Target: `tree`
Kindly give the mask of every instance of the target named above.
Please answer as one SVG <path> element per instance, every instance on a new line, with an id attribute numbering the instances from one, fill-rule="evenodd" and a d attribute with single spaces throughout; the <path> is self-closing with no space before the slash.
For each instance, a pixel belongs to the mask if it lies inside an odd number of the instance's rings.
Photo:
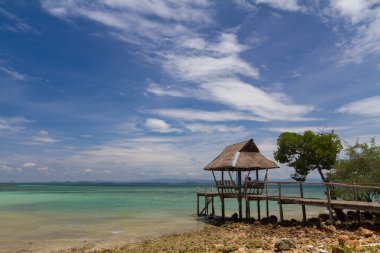
<path id="1" fill-rule="evenodd" d="M 377 146 L 375 142 L 375 138 L 371 138 L 368 142 L 359 143 L 358 140 L 354 146 L 348 145 L 345 151 L 346 158 L 339 160 L 338 161 L 335 168 L 331 171 L 330 176 L 334 181 L 346 183 L 375 184 L 380 184 L 380 146 Z M 380 190 L 366 190 L 357 188 L 357 194 L 358 200 L 371 202 L 375 200 L 380 200 Z M 337 192 L 340 197 L 351 200 L 355 199 L 353 189 L 345 189 Z"/>
<path id="2" fill-rule="evenodd" d="M 286 132 L 282 133 L 277 140 L 277 150 L 274 154 L 274 158 L 281 163 L 287 163 L 288 167 L 293 167 L 296 171 L 290 176 L 297 181 L 305 181 L 310 172 L 317 170 L 323 182 L 328 182 L 330 181 L 328 172 L 333 169 L 337 159 L 337 156 L 343 148 L 339 138 L 334 132 L 328 133 L 323 133 L 323 132 L 316 134 L 311 131 L 306 131 L 302 134 Z M 342 209 L 334 209 L 337 216 L 341 221 L 345 221 L 348 218 Z M 335 198 L 334 194 L 331 198 Z"/>
<path id="3" fill-rule="evenodd" d="M 306 131 L 302 134 L 287 132 L 282 133 L 277 140 L 277 150 L 274 154 L 274 158 L 281 163 L 287 163 L 288 167 L 293 167 L 296 171 L 290 176 L 297 181 L 305 181 L 310 172 L 316 170 L 319 174 L 323 182 L 329 182 L 328 173 L 333 167 L 335 165 L 337 156 L 341 150 L 342 146 L 339 137 L 333 133 L 320 133 L 316 134 L 311 131 Z"/>

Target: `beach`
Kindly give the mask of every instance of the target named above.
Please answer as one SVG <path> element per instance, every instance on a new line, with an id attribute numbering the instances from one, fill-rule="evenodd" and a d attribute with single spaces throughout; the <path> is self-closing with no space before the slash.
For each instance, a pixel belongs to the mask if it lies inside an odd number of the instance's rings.
<path id="1" fill-rule="evenodd" d="M 15 184 L 0 188 L 0 219 L 2 223 L 0 230 L 0 252 L 74 252 L 91 251 L 103 249 L 115 250 L 119 248 L 126 248 L 125 252 L 136 252 L 131 247 L 136 247 L 144 252 L 143 242 L 149 241 L 149 245 L 163 244 L 175 248 L 175 241 L 179 242 L 188 238 L 194 241 L 199 241 L 199 235 L 210 241 L 210 245 L 220 243 L 218 238 L 206 236 L 207 233 L 229 233 L 231 225 L 223 226 L 215 226 L 203 217 L 196 217 L 196 185 L 135 184 Z M 302 213 L 299 205 L 286 205 L 285 210 L 285 220 L 301 219 Z M 326 209 L 307 207 L 308 218 L 317 217 L 319 213 L 326 213 Z M 229 218 L 236 210 L 237 202 L 232 200 L 227 202 L 226 214 Z M 246 226 L 241 224 L 243 230 L 257 229 L 267 231 L 265 226 L 256 226 L 252 223 Z M 273 202 L 270 206 L 271 215 L 278 215 L 278 205 Z M 309 196 L 317 194 L 316 188 L 305 188 L 305 195 Z M 280 228 L 283 234 L 291 235 L 292 228 Z M 298 189 L 290 187 L 284 189 L 285 193 L 291 194 Z M 220 208 L 216 200 L 217 216 Z M 261 240 L 266 240 L 265 237 L 257 236 Z M 251 213 L 255 217 L 255 208 Z M 314 229 L 313 226 L 304 229 Z"/>
<path id="2" fill-rule="evenodd" d="M 331 252 L 335 253 L 354 252 L 371 252 L 376 253 L 380 252 L 380 234 L 372 230 L 357 225 L 340 226 L 336 227 L 322 222 L 309 223 L 306 225 L 299 222 L 290 222 L 285 226 L 277 224 L 262 224 L 257 221 L 252 223 L 226 223 L 220 226 L 208 226 L 202 229 L 192 232 L 166 236 L 155 239 L 142 240 L 138 242 L 126 244 L 121 246 L 107 247 L 99 249 L 79 248 L 75 248 L 71 249 L 71 253 L 87 252 L 100 253 L 110 253 L 133 252 L 137 253 L 162 252 L 211 252 L 215 253 L 220 252 L 295 252 L 299 253 L 304 252 L 315 252 L 324 253 Z M 370 228 L 379 228 L 380 226 L 375 226 L 367 224 Z"/>

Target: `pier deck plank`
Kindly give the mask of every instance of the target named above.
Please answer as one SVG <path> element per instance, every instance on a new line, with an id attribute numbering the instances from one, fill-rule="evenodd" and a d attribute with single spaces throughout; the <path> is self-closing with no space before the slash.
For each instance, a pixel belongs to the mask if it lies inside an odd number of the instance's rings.
<path id="1" fill-rule="evenodd" d="M 304 198 L 294 197 L 281 197 L 281 199 L 277 196 L 269 195 L 271 196 L 262 195 L 258 195 L 252 194 L 247 196 L 247 200 L 264 200 L 268 199 L 270 201 L 281 201 L 282 204 L 297 204 L 302 205 L 317 206 L 328 207 L 329 204 L 327 199 Z M 331 200 L 330 206 L 333 208 L 357 210 L 375 212 L 380 212 L 380 203 L 378 202 L 349 201 L 345 200 Z M 200 196 L 208 196 L 219 197 L 223 195 L 225 199 L 226 198 L 235 198 L 238 196 L 235 194 L 224 194 L 216 192 L 198 192 L 197 195 Z"/>

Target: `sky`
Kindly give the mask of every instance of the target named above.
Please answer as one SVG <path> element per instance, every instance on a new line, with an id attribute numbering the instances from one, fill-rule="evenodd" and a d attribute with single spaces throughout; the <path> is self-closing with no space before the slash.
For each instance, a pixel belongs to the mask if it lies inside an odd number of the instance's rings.
<path id="1" fill-rule="evenodd" d="M 276 147 L 276 140 L 281 132 L 328 131 L 334 130 L 346 145 L 380 136 L 380 0 L 233 0 L 229 1 L 177 0 L 60 0 L 0 0 L 0 181 L 84 181 L 94 180 L 117 181 L 138 181 L 162 179 L 212 179 L 211 174 L 202 170 L 225 146 L 253 138 L 262 153 L 272 160 Z M 270 180 L 288 178 L 292 170 L 284 166 L 269 173 Z"/>

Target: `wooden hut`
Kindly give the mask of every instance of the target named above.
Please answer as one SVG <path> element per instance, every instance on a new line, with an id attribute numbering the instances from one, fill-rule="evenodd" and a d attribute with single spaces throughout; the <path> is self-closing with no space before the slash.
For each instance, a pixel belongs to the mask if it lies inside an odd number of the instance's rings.
<path id="1" fill-rule="evenodd" d="M 221 201 L 222 217 L 223 219 L 225 215 L 225 209 L 224 198 L 237 198 L 239 209 L 239 219 L 242 219 L 242 201 L 243 197 L 247 191 L 252 191 L 257 194 L 260 194 L 264 187 L 264 183 L 268 180 L 268 169 L 280 168 L 278 165 L 261 154 L 253 139 L 248 140 L 225 147 L 221 154 L 218 156 L 204 168 L 204 170 L 211 171 L 213 175 Z M 265 170 L 264 182 L 259 180 L 259 170 Z M 251 171 L 255 171 L 256 180 L 250 180 L 250 175 Z M 249 203 L 246 202 L 246 217 L 249 217 Z M 260 201 L 258 198 L 258 215 L 260 219 Z M 217 179 L 218 175 L 220 170 L 220 180 Z M 236 180 L 233 179 L 233 173 L 235 173 Z M 245 177 L 244 184 L 242 183 L 243 177 Z M 228 175 L 229 179 L 225 179 Z"/>

